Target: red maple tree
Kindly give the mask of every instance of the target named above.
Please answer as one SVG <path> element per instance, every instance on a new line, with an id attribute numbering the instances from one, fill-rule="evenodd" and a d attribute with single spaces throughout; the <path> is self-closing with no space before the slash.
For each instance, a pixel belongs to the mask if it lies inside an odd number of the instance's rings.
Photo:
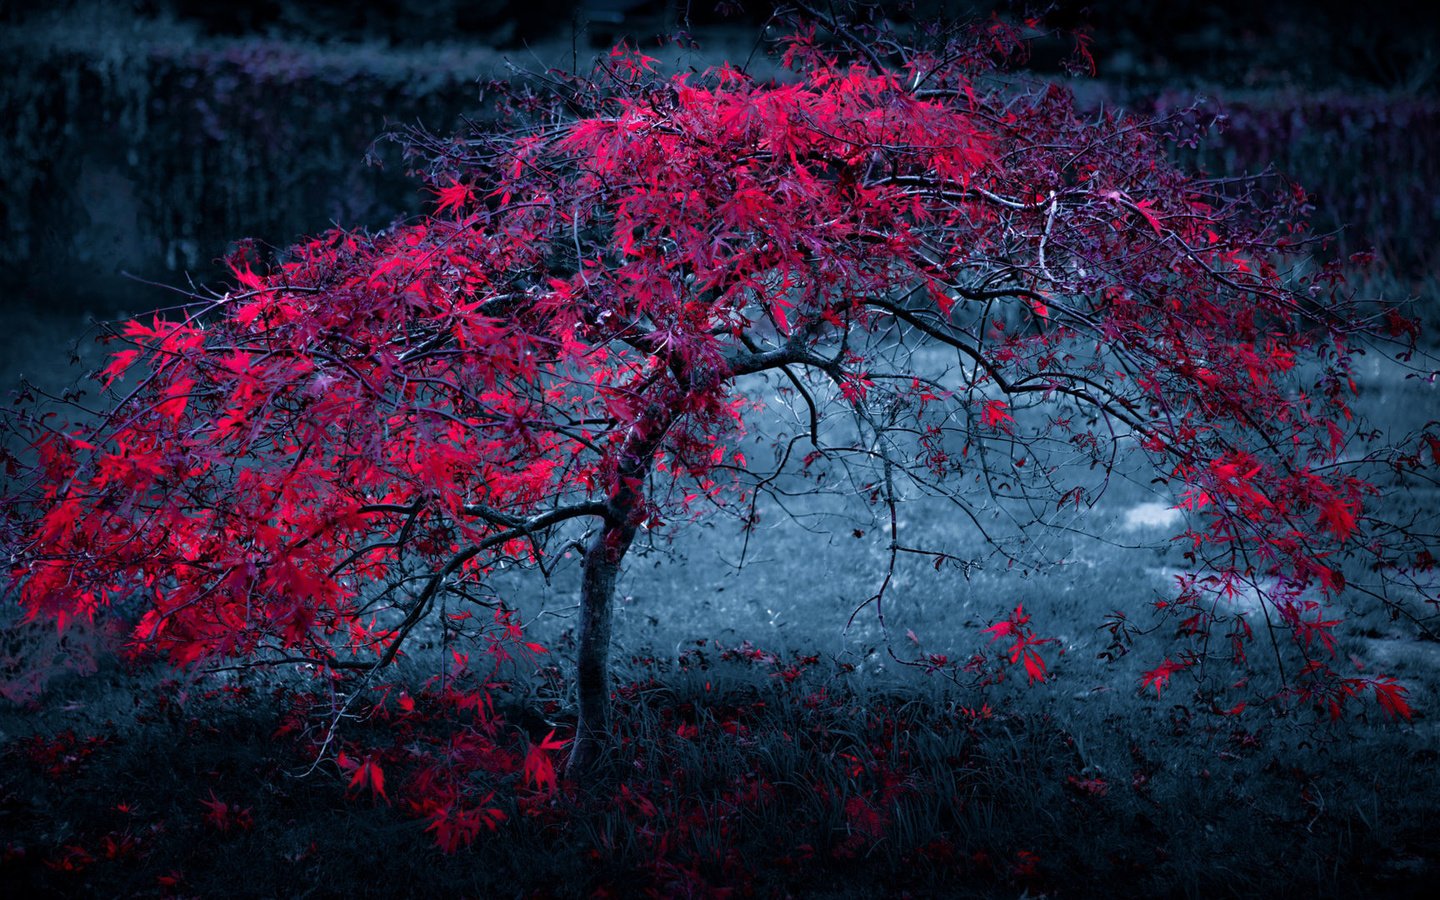
<path id="1" fill-rule="evenodd" d="M 133 639 L 183 665 L 218 657 L 372 672 L 393 662 L 414 628 L 448 599 L 485 602 L 484 576 L 502 562 L 544 567 L 569 547 L 583 551 L 574 770 L 586 770 L 603 749 L 608 717 L 607 661 L 615 580 L 637 535 L 711 506 L 742 510 L 787 471 L 831 467 L 892 519 L 905 489 L 943 497 L 1008 559 L 1022 555 L 1024 528 L 992 533 L 980 508 L 1021 510 L 1033 530 L 1058 506 L 1092 503 L 1118 458 L 1143 459 L 1189 517 L 1182 537 L 1194 570 L 1170 604 L 1186 614 L 1186 645 L 1145 678 L 1154 689 L 1212 656 L 1243 656 L 1252 629 L 1212 600 L 1243 588 L 1261 594 L 1268 640 L 1301 658 L 1288 692 L 1339 711 L 1346 698 L 1370 689 L 1388 712 L 1407 714 L 1402 689 L 1385 675 L 1344 676 L 1330 666 L 1335 599 L 1348 590 L 1386 600 L 1386 585 L 1413 572 L 1424 541 L 1371 515 L 1365 464 L 1429 478 L 1415 442 L 1356 450 L 1352 356 L 1365 342 L 1414 332 L 1349 295 L 1334 267 L 1303 281 L 1292 268 L 1308 254 L 1301 191 L 1275 198 L 1251 183 L 1190 175 L 1165 158 L 1182 122 L 1082 110 L 1067 89 L 1002 73 L 1021 41 L 1003 24 L 897 34 L 813 16 L 780 44 L 782 75 L 762 82 L 735 65 L 664 77 L 643 54 L 619 47 L 585 77 L 556 73 L 508 91 L 491 124 L 450 140 L 414 136 L 439 201 L 428 216 L 375 233 L 338 229 L 292 248 L 269 267 L 238 254 L 233 291 L 124 328 L 101 379 L 109 395 L 87 418 L 22 405 L 12 417 L 2 534 L 22 603 L 34 614 L 89 617 L 124 596 L 145 598 Z M 992 632 L 1035 679 L 1046 669 L 1019 608 Z M 770 419 L 745 392 L 762 373 L 780 381 L 798 429 Z M 774 465 L 757 466 L 736 451 L 746 428 L 774 429 Z M 918 552 L 952 562 L 943 548 L 912 548 L 892 529 L 888 555 Z M 1346 587 L 1346 563 L 1373 562 L 1373 583 Z"/>

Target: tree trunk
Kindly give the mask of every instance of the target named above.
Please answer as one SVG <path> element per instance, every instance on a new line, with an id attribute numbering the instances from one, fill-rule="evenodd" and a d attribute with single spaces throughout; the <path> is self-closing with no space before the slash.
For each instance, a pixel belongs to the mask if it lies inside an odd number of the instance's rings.
<path id="1" fill-rule="evenodd" d="M 570 775 L 581 778 L 592 771 L 610 745 L 610 703 L 608 677 L 608 654 L 611 635 L 612 599 L 621 564 L 633 541 L 645 509 L 643 486 L 666 430 L 673 420 L 673 413 L 664 404 L 655 404 L 636 423 L 620 455 L 615 487 L 608 498 L 604 524 L 585 550 L 582 573 L 580 630 L 577 657 L 577 683 L 579 716 L 568 765 Z"/>
<path id="2" fill-rule="evenodd" d="M 626 517 L 618 522 L 607 519 L 604 527 L 592 540 L 584 555 L 580 596 L 581 607 L 577 661 L 577 681 L 579 717 L 567 770 L 573 775 L 582 776 L 593 769 L 609 745 L 610 710 L 609 705 L 608 660 L 611 632 L 613 594 L 622 559 L 634 537 L 635 527 Z"/>

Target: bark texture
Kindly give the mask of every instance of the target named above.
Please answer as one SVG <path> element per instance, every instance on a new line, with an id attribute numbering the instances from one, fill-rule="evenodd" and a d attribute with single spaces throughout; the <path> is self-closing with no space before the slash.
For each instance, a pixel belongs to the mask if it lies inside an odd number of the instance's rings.
<path id="1" fill-rule="evenodd" d="M 581 608 L 577 656 L 577 685 L 579 716 L 568 765 L 571 776 L 582 776 L 592 772 L 610 746 L 610 706 L 608 664 L 611 635 L 613 595 L 621 565 L 647 512 L 643 485 L 674 415 L 668 403 L 653 403 L 633 427 L 620 456 L 615 486 L 607 501 L 607 509 L 601 530 L 591 539 L 584 556 L 580 597 Z"/>

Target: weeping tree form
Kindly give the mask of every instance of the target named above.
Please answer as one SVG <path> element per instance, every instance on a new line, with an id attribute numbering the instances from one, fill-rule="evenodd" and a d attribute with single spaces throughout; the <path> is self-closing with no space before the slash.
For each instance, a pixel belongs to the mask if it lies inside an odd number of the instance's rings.
<path id="1" fill-rule="evenodd" d="M 1184 124 L 1081 111 L 1063 87 L 1023 82 L 999 69 L 1022 45 L 1006 25 L 920 31 L 911 42 L 864 22 L 805 16 L 778 46 L 782 75 L 762 83 L 734 65 L 664 78 L 643 55 L 620 47 L 584 77 L 553 72 L 506 93 L 489 125 L 446 141 L 413 135 L 439 199 L 430 214 L 375 234 L 338 230 L 294 247 L 268 267 L 237 254 L 234 290 L 123 328 L 102 380 L 106 401 L 83 418 L 22 404 L 12 416 L 4 533 L 21 602 L 34 614 L 89 617 L 123 596 L 145 600 L 133 639 L 183 665 L 225 657 L 371 675 L 393 662 L 418 624 L 451 604 L 492 603 L 485 577 L 503 563 L 547 568 L 571 549 L 582 551 L 574 772 L 588 769 L 604 751 L 609 717 L 607 662 L 615 581 L 639 532 L 716 507 L 741 514 L 787 470 L 832 466 L 898 527 L 896 503 L 908 491 L 944 498 L 1008 559 L 1026 551 L 987 526 L 996 511 L 1043 529 L 1047 511 L 1093 503 L 1104 473 L 1128 456 L 1144 461 L 1187 513 L 1183 544 L 1194 566 L 1169 604 L 1185 614 L 1183 646 L 1145 677 L 1155 687 L 1218 656 L 1242 659 L 1255 637 L 1288 671 L 1285 692 L 1338 714 L 1347 698 L 1372 693 L 1389 713 L 1408 715 L 1402 687 L 1384 675 L 1343 675 L 1331 666 L 1337 597 L 1369 598 L 1411 615 L 1401 590 L 1429 560 L 1419 523 L 1383 523 L 1367 512 L 1372 472 L 1429 478 L 1418 447 L 1437 441 L 1359 447 L 1348 401 L 1356 342 L 1414 334 L 1404 319 L 1354 303 L 1333 270 L 1301 280 L 1304 194 L 1264 195 L 1253 184 L 1192 176 L 1166 162 L 1165 145 Z M 774 465 L 761 467 L 737 454 L 739 438 L 773 417 Z M 745 394 L 761 373 L 783 385 L 795 428 Z M 1260 627 L 1218 601 L 1243 589 L 1262 596 Z M 1015 640 L 1014 657 L 1036 660 L 1023 615 L 994 630 Z M 911 547 L 892 528 L 888 552 L 954 560 L 944 548 Z M 1346 585 L 1346 561 L 1370 562 L 1366 583 Z"/>

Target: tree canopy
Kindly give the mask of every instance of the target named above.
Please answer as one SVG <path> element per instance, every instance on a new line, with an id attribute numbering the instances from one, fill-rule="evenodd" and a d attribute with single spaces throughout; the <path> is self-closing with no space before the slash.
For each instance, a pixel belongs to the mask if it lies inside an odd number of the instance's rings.
<path id="1" fill-rule="evenodd" d="M 584 556 L 575 765 L 588 766 L 603 747 L 611 597 L 617 573 L 639 529 L 661 529 L 712 508 L 740 510 L 786 472 L 826 466 L 852 480 L 858 500 L 896 508 L 908 491 L 946 498 L 1007 559 L 1028 553 L 1021 540 L 1059 508 L 1093 503 L 1117 458 L 1143 459 L 1187 515 L 1181 539 L 1194 566 L 1169 604 L 1184 612 L 1183 645 L 1145 678 L 1152 688 L 1214 656 L 1243 660 L 1256 635 L 1245 617 L 1212 602 L 1242 589 L 1263 596 L 1263 644 L 1298 660 L 1287 693 L 1339 714 L 1347 698 L 1370 692 L 1389 713 L 1409 715 L 1402 688 L 1385 674 L 1344 674 L 1331 664 L 1336 599 L 1367 596 L 1382 604 L 1426 551 L 1424 526 L 1373 518 L 1363 464 L 1429 479 L 1440 442 L 1432 433 L 1379 449 L 1358 444 L 1351 367 L 1365 341 L 1414 339 L 1406 319 L 1353 298 L 1337 267 L 1308 271 L 1305 193 L 1184 172 L 1167 162 L 1166 144 L 1196 136 L 1183 112 L 1154 122 L 1080 106 L 1064 85 L 1024 81 L 1003 67 L 1023 47 L 1017 29 L 998 23 L 900 34 L 816 15 L 779 43 L 781 74 L 761 81 L 736 64 L 665 76 L 645 54 L 620 46 L 585 76 L 553 72 L 505 90 L 484 125 L 452 138 L 411 135 L 437 198 L 432 213 L 374 234 L 340 229 L 292 247 L 268 266 L 244 250 L 233 258 L 233 289 L 122 327 L 102 381 L 106 399 L 79 415 L 22 404 L 11 417 L 2 533 L 21 601 L 33 614 L 90 617 L 127 595 L 145 599 L 132 639 L 182 665 L 224 657 L 371 672 L 395 660 L 408 634 L 447 598 L 493 607 L 484 578 L 502 560 L 545 568 L 569 548 Z M 795 428 L 746 392 L 761 372 L 783 381 Z M 1035 641 L 1020 610 L 997 631 L 1032 666 Z M 747 430 L 774 434 L 774 460 L 747 459 L 737 448 Z M 912 548 L 893 530 L 887 551 L 952 560 L 943 548 Z M 515 628 L 503 607 L 473 622 Z M 989 510 L 1002 510 L 1016 529 L 989 530 Z M 1372 570 L 1362 585 L 1349 573 L 1357 559 Z"/>

